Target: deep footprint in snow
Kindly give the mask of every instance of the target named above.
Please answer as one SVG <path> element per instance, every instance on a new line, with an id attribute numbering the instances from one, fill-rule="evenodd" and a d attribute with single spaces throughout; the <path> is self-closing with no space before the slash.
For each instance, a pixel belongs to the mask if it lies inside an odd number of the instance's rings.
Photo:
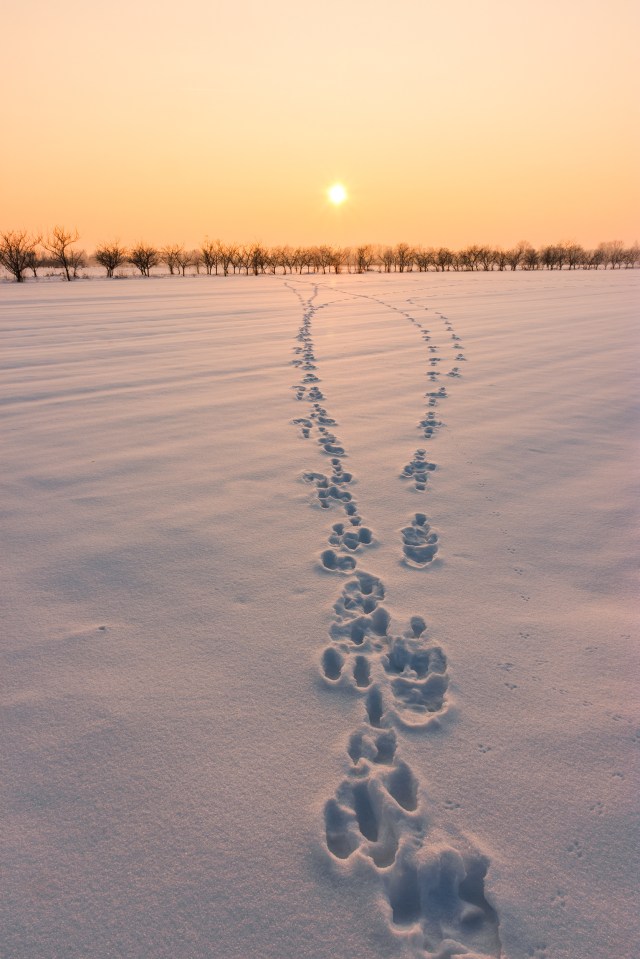
<path id="1" fill-rule="evenodd" d="M 320 426 L 319 431 L 320 435 L 318 439 L 318 443 L 324 452 L 334 457 L 341 457 L 346 455 L 345 451 L 337 437 L 324 426 Z"/>
<path id="2" fill-rule="evenodd" d="M 371 685 L 370 660 L 364 655 L 357 655 L 353 658 L 349 657 L 349 666 L 345 668 L 345 657 L 334 645 L 325 649 L 321 661 L 322 675 L 329 685 L 337 685 L 342 677 L 347 675 L 353 678 L 349 681 L 356 689 L 365 690 Z"/>
<path id="3" fill-rule="evenodd" d="M 415 452 L 412 460 L 403 467 L 401 477 L 407 479 L 413 479 L 416 490 L 423 491 L 427 488 L 428 474 L 436 469 L 436 464 L 426 460 L 426 450 L 418 448 Z"/>
<path id="4" fill-rule="evenodd" d="M 309 438 L 311 430 L 313 424 L 311 419 L 304 417 L 299 417 L 292 420 L 293 425 L 300 426 L 301 434 L 302 438 Z"/>
<path id="5" fill-rule="evenodd" d="M 424 729 L 437 722 L 445 710 L 449 681 L 446 656 L 442 648 L 431 643 L 426 635 L 426 624 L 422 616 L 413 616 L 404 634 L 398 637 L 391 634 L 391 618 L 381 602 L 385 594 L 381 582 L 367 573 L 356 573 L 356 577 L 346 583 L 334 608 L 336 615 L 329 632 L 333 644 L 324 651 L 321 662 L 321 672 L 330 687 L 337 685 L 366 693 L 364 703 L 366 719 L 371 727 L 387 728 L 394 723 L 406 729 Z M 368 592 L 361 590 L 363 582 Z"/>
<path id="6" fill-rule="evenodd" d="M 428 405 L 431 407 L 436 406 L 439 401 L 443 399 L 447 398 L 448 395 L 445 387 L 443 386 L 436 391 L 430 391 L 425 394 L 425 396 L 428 400 Z"/>
<path id="7" fill-rule="evenodd" d="M 489 862 L 464 836 L 457 836 L 453 842 L 448 834 L 432 829 L 429 815 L 421 801 L 419 784 L 409 765 L 397 756 L 396 733 L 365 728 L 351 735 L 347 749 L 352 767 L 324 809 L 324 828 L 326 848 L 333 860 L 348 869 L 353 856 L 367 863 L 379 878 L 389 907 L 388 919 L 391 929 L 413 931 L 412 940 L 424 954 L 439 958 L 470 954 L 498 959 L 502 954 L 497 913 L 486 896 L 485 883 Z"/>
<path id="8" fill-rule="evenodd" d="M 503 955 L 499 932 L 499 921 L 495 910 L 486 897 L 485 882 L 489 861 L 461 837 L 454 847 L 445 836 L 433 836 L 433 843 L 425 842 L 420 846 L 405 845 L 391 868 L 382 874 L 390 909 L 392 926 L 420 930 L 422 940 L 421 947 L 428 956 L 444 959 L 455 956 L 499 957 Z"/>
<path id="9" fill-rule="evenodd" d="M 389 678 L 393 701 L 393 712 L 397 720 L 403 725 L 410 728 L 425 728 L 430 725 L 444 709 L 449 680 L 446 657 L 441 647 L 424 644 L 422 640 L 409 637 L 402 637 L 393 640 L 388 651 L 383 658 L 383 666 Z"/>
<path id="10" fill-rule="evenodd" d="M 422 513 L 416 513 L 410 525 L 401 530 L 403 545 L 404 560 L 405 564 L 415 568 L 423 568 L 432 563 L 438 551 L 438 537 L 428 524 L 426 515 Z"/>
<path id="11" fill-rule="evenodd" d="M 345 556 L 338 554 L 333 549 L 327 549 L 321 554 L 320 561 L 323 568 L 333 572 L 348 573 L 353 571 L 356 566 L 356 560 L 351 556 Z"/>
<path id="12" fill-rule="evenodd" d="M 361 547 L 370 545 L 373 541 L 373 535 L 370 529 L 361 525 L 358 518 L 352 517 L 351 520 L 352 526 L 347 526 L 343 523 L 337 523 L 333 525 L 329 540 L 330 545 L 339 548 L 354 552 Z"/>
<path id="13" fill-rule="evenodd" d="M 436 419 L 436 414 L 431 410 L 426 413 L 421 421 L 420 420 L 419 426 L 422 430 L 426 439 L 431 439 L 437 430 L 442 426 L 442 422 Z"/>
<path id="14" fill-rule="evenodd" d="M 307 471 L 301 475 L 304 481 L 315 486 L 317 498 L 322 508 L 329 508 L 333 505 L 341 505 L 348 515 L 354 515 L 356 511 L 352 506 L 352 493 L 342 488 L 352 480 L 351 475 L 341 470 L 337 471 L 334 466 L 334 473 L 329 477 L 322 473 L 314 471 Z"/>
<path id="15" fill-rule="evenodd" d="M 396 735 L 391 731 L 378 733 L 365 729 L 351 735 L 347 751 L 353 765 L 332 799 L 325 804 L 325 832 L 327 848 L 334 857 L 341 860 L 347 859 L 357 850 L 379 869 L 388 869 L 395 860 L 401 836 L 406 833 L 418 833 L 420 829 L 418 783 L 408 764 L 396 757 Z"/>

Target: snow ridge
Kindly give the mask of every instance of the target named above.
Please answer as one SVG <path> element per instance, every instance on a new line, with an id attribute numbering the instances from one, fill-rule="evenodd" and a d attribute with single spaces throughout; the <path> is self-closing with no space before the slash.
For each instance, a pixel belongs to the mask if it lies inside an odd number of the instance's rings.
<path id="1" fill-rule="evenodd" d="M 346 775 L 324 807 L 324 845 L 335 868 L 353 871 L 361 863 L 379 878 L 381 909 L 391 933 L 410 955 L 440 959 L 456 956 L 498 959 L 503 956 L 497 912 L 485 896 L 484 881 L 490 862 L 465 836 L 434 823 L 424 787 L 400 755 L 398 733 L 426 733 L 439 727 L 448 707 L 449 672 L 446 651 L 429 640 L 425 618 L 414 614 L 401 632 L 393 628 L 382 579 L 359 568 L 360 557 L 375 541 L 374 531 L 364 521 L 349 487 L 355 479 L 342 465 L 347 452 L 333 429 L 339 425 L 325 404 L 312 333 L 314 315 L 334 302 L 318 303 L 319 285 L 301 290 L 287 283 L 302 305 L 303 317 L 296 339 L 293 364 L 302 376 L 292 388 L 297 401 L 308 403 L 308 412 L 291 420 L 304 439 L 313 439 L 330 462 L 331 471 L 308 470 L 303 475 L 321 509 L 335 509 L 344 515 L 330 529 L 327 546 L 318 559 L 323 570 L 345 577 L 329 632 L 330 641 L 320 657 L 320 674 L 328 688 L 353 693 L 363 701 L 363 723 L 348 736 Z M 411 568 L 428 569 L 439 549 L 439 538 L 424 513 L 417 512 L 401 532 L 403 565 Z M 427 378 L 435 386 L 440 376 L 440 348 L 431 342 L 431 332 L 410 313 L 377 300 L 416 324 L 427 347 Z M 426 449 L 418 448 L 400 476 L 412 481 L 417 492 L 426 491 L 428 476 L 437 466 L 426 459 Z M 425 440 L 431 440 L 442 425 L 434 410 L 447 395 L 445 386 L 426 392 L 427 408 L 418 425 Z M 457 361 L 465 360 L 460 341 L 446 315 L 435 313 L 450 334 Z M 460 367 L 452 367 L 446 376 L 459 377 Z"/>

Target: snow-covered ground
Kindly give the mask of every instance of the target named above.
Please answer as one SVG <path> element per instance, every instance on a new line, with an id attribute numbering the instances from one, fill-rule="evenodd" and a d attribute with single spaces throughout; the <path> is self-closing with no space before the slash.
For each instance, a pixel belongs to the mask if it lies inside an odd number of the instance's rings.
<path id="1" fill-rule="evenodd" d="M 188 278 L 1 285 L 1 322 L 3 719 L 1 956 L 5 959 L 360 959 L 465 955 L 527 959 L 633 959 L 640 939 L 632 886 L 637 878 L 638 663 L 633 638 L 635 382 L 639 274 L 625 272 Z"/>

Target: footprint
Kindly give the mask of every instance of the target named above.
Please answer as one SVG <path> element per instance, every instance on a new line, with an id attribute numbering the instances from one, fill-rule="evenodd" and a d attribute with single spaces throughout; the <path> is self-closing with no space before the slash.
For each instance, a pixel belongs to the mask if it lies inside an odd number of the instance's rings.
<path id="1" fill-rule="evenodd" d="M 404 761 L 398 761 L 393 770 L 388 776 L 385 784 L 388 792 L 402 808 L 408 811 L 416 811 L 418 804 L 418 784 L 409 766 Z"/>
<path id="2" fill-rule="evenodd" d="M 322 668 L 325 678 L 331 682 L 335 682 L 339 680 L 342 672 L 342 668 L 344 663 L 344 659 L 340 652 L 333 647 L 328 647 L 324 652 L 322 658 Z"/>
<path id="3" fill-rule="evenodd" d="M 432 411 L 428 411 L 419 423 L 419 427 L 423 430 L 424 435 L 426 439 L 431 439 L 437 430 L 442 426 L 442 422 L 436 419 L 435 413 Z"/>
<path id="4" fill-rule="evenodd" d="M 345 449 L 340 444 L 336 436 L 324 427 L 320 427 L 319 431 L 321 434 L 317 441 L 323 452 L 334 457 L 340 457 L 346 455 Z"/>
<path id="5" fill-rule="evenodd" d="M 567 899 L 566 895 L 562 889 L 558 889 L 555 895 L 551 900 L 551 906 L 558 908 L 566 908 L 567 903 Z"/>
<path id="6" fill-rule="evenodd" d="M 373 865 L 376 870 L 387 870 L 395 861 L 401 838 L 406 834 L 414 834 L 424 827 L 419 812 L 418 782 L 407 763 L 397 759 L 395 734 L 391 731 L 376 734 L 364 729 L 351 735 L 347 751 L 352 762 L 351 769 L 336 791 L 336 795 L 325 804 L 324 817 L 327 850 L 338 860 L 348 860 L 356 851 Z"/>
<path id="7" fill-rule="evenodd" d="M 436 464 L 426 460 L 426 450 L 422 449 L 417 449 L 414 454 L 413 459 L 403 467 L 401 477 L 406 479 L 410 478 L 414 480 L 414 485 L 417 490 L 422 491 L 426 489 L 428 478 L 428 473 L 436 470 Z"/>
<path id="8" fill-rule="evenodd" d="M 364 729 L 352 734 L 349 741 L 348 753 L 353 763 L 358 764 L 361 760 L 365 759 L 378 765 L 391 765 L 394 761 L 397 744 L 396 735 L 392 728 L 373 735 L 369 729 Z"/>
<path id="9" fill-rule="evenodd" d="M 584 850 L 582 844 L 578 840 L 574 840 L 566 846 L 568 852 L 573 856 L 578 859 L 582 859 L 584 854 Z"/>
<path id="10" fill-rule="evenodd" d="M 347 859 L 358 847 L 358 839 L 355 833 L 355 817 L 351 811 L 340 806 L 336 799 L 331 799 L 326 803 L 324 813 L 327 848 L 338 859 Z"/>
<path id="11" fill-rule="evenodd" d="M 460 851 L 449 845 L 426 843 L 416 851 L 409 846 L 405 846 L 383 878 L 391 915 L 391 922 L 393 926 L 419 928 L 422 934 L 421 947 L 431 955 L 446 957 L 469 954 L 498 957 L 502 955 L 497 913 L 485 896 L 484 882 L 488 867 L 488 860 L 470 848 Z"/>
<path id="12" fill-rule="evenodd" d="M 425 514 L 416 513 L 410 525 L 401 530 L 405 565 L 417 568 L 423 568 L 432 563 L 438 551 L 438 535 L 432 531 L 427 521 Z"/>
<path id="13" fill-rule="evenodd" d="M 341 556 L 331 549 L 327 549 L 321 554 L 320 561 L 324 569 L 335 572 L 347 573 L 352 572 L 356 565 L 356 560 L 350 556 Z"/>
<path id="14" fill-rule="evenodd" d="M 401 724 L 413 728 L 425 727 L 433 722 L 435 714 L 441 713 L 444 708 L 449 681 L 446 656 L 441 648 L 436 646 L 429 646 L 411 649 L 411 641 L 407 638 L 395 638 L 389 651 L 383 658 L 383 666 L 389 676 L 394 705 L 394 713 Z M 413 641 L 414 648 L 418 641 Z"/>
<path id="15" fill-rule="evenodd" d="M 371 688 L 366 699 L 366 712 L 368 720 L 371 726 L 377 728 L 381 727 L 381 722 L 384 715 L 384 710 L 382 694 L 378 686 Z"/>
<path id="16" fill-rule="evenodd" d="M 362 612 L 368 614 L 374 611 L 385 596 L 384 586 L 379 578 L 366 572 L 358 571 L 343 589 L 340 597 L 334 606 L 335 611 L 339 619 L 347 618 Z"/>
<path id="17" fill-rule="evenodd" d="M 356 512 L 355 508 L 349 509 L 352 499 L 351 493 L 341 487 L 351 482 L 351 474 L 346 474 L 341 470 L 337 471 L 334 465 L 334 472 L 328 477 L 323 473 L 312 471 L 307 471 L 301 475 L 304 482 L 315 485 L 317 498 L 322 508 L 329 508 L 335 503 L 342 505 L 346 512 L 352 515 Z"/>
<path id="18" fill-rule="evenodd" d="M 359 518 L 352 517 L 351 522 L 354 525 L 350 528 L 346 528 L 344 523 L 337 523 L 333 525 L 329 540 L 330 545 L 343 548 L 352 551 L 356 551 L 359 547 L 364 546 L 371 545 L 373 538 L 372 532 L 369 528 L 359 525 Z"/>
<path id="19" fill-rule="evenodd" d="M 355 656 L 353 671 L 354 679 L 357 687 L 362 688 L 366 688 L 371 684 L 370 669 L 370 665 L 368 659 L 362 655 Z"/>

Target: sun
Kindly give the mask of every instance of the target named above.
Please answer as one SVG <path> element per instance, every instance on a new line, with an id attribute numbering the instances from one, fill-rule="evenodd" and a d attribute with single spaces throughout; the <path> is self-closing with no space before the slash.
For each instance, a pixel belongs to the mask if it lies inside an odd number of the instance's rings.
<path id="1" fill-rule="evenodd" d="M 340 183 L 336 183 L 328 189 L 328 197 L 331 203 L 338 206 L 345 202 L 347 198 L 347 192 L 344 186 Z"/>

